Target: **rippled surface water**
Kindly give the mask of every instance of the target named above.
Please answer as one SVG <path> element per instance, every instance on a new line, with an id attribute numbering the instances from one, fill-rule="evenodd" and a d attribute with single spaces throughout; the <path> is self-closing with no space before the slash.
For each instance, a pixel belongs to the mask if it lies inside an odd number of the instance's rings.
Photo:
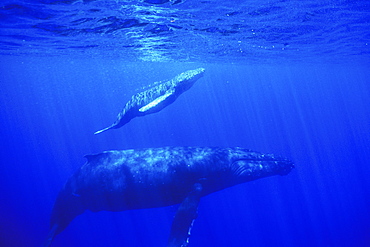
<path id="1" fill-rule="evenodd" d="M 67 0 L 12 1 L 4 0 L 0 4 L 0 53 L 14 55 L 31 54 L 40 56 L 61 55 L 117 57 L 132 61 L 144 60 L 149 61 L 253 62 L 295 61 L 312 62 L 328 61 L 337 63 L 346 60 L 360 60 L 369 59 L 370 49 L 370 3 L 366 1 L 291 1 L 281 0 L 275 1 L 257 0 L 245 1 L 237 0 L 215 1 L 173 0 L 135 0 L 127 1 L 87 0 L 83 1 Z"/>

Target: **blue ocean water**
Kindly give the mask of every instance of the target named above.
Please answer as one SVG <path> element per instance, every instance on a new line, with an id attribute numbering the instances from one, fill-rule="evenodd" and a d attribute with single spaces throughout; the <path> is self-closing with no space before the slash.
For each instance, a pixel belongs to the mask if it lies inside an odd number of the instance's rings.
<path id="1" fill-rule="evenodd" d="M 0 246 L 15 247 L 41 246 L 49 232 L 49 218 L 56 196 L 70 175 L 85 162 L 84 155 L 106 150 L 171 146 L 199 146 L 244 147 L 263 152 L 283 155 L 294 161 L 296 167 L 289 175 L 265 178 L 233 187 L 202 198 L 196 220 L 193 227 L 189 246 L 237 247 L 242 246 L 277 246 L 298 247 L 311 246 L 370 247 L 370 48 L 370 4 L 366 1 L 222 1 L 165 0 L 121 1 L 66 0 L 10 1 L 0 2 L 0 189 Z M 54 241 L 52 246 L 137 246 L 165 246 L 177 206 L 119 212 L 86 212 L 75 219 Z M 205 76 L 171 105 L 158 113 L 134 119 L 122 128 L 97 135 L 94 132 L 113 123 L 118 113 L 131 96 L 154 82 L 169 79 L 184 71 L 200 67 L 206 68 Z"/>

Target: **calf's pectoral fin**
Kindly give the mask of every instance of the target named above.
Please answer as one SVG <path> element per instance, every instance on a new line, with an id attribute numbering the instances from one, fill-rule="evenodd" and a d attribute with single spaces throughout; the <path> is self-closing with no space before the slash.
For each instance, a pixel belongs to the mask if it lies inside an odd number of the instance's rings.
<path id="1" fill-rule="evenodd" d="M 190 231 L 194 221 L 197 217 L 197 212 L 202 190 L 202 185 L 199 183 L 195 183 L 192 190 L 180 205 L 173 220 L 171 228 L 170 236 L 168 242 L 167 247 L 186 247 L 188 244 L 188 240 L 190 236 Z"/>
<path id="2" fill-rule="evenodd" d="M 139 109 L 140 112 L 145 112 L 157 106 L 162 102 L 164 101 L 176 91 L 173 89 L 169 89 L 171 90 L 166 91 L 166 93 L 153 100 L 149 103 Z"/>

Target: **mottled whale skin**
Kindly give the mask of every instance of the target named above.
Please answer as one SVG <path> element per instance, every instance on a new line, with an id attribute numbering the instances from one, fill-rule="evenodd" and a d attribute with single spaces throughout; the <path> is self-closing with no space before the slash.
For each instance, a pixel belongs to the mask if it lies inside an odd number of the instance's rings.
<path id="1" fill-rule="evenodd" d="M 287 175 L 294 166 L 292 162 L 284 158 L 272 155 L 255 152 L 242 148 L 181 147 L 165 147 L 161 148 L 135 149 L 116 151 L 107 151 L 93 155 L 86 155 L 87 162 L 70 177 L 59 194 L 53 208 L 50 223 L 51 229 L 46 242 L 44 246 L 50 246 L 54 236 L 64 230 L 75 217 L 87 210 L 95 212 L 104 210 L 111 211 L 117 211 L 170 206 L 168 205 L 180 204 L 172 225 L 168 246 L 174 247 L 187 246 L 190 229 L 197 214 L 198 203 L 201 197 L 214 192 L 242 183 L 274 175 Z"/>
<path id="2" fill-rule="evenodd" d="M 187 71 L 180 74 L 171 80 L 159 83 L 145 91 L 135 94 L 131 98 L 126 104 L 123 110 L 118 114 L 117 119 L 111 126 L 95 132 L 94 134 L 98 134 L 106 131 L 111 129 L 115 129 L 119 128 L 128 123 L 132 119 L 136 117 L 143 116 L 161 111 L 164 108 L 171 104 L 183 93 L 192 87 L 196 81 L 204 75 L 205 69 L 203 68 L 197 68 L 199 69 L 191 70 Z"/>

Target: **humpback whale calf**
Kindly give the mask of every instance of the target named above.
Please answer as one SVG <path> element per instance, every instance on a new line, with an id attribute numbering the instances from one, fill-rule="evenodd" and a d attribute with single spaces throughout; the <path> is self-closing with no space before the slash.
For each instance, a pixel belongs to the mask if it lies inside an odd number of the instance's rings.
<path id="1" fill-rule="evenodd" d="M 98 134 L 111 129 L 116 129 L 121 127 L 126 124 L 132 119 L 139 116 L 143 116 L 154 113 L 158 112 L 167 106 L 173 103 L 178 97 L 180 95 L 186 91 L 191 88 L 196 81 L 203 76 L 205 69 L 203 68 L 197 68 L 199 69 L 191 70 L 187 71 L 180 74 L 174 78 L 168 81 L 163 82 L 152 87 L 145 91 L 135 94 L 131 98 L 126 104 L 123 110 L 118 114 L 117 119 L 111 126 L 95 132 L 94 134 Z"/>
<path id="2" fill-rule="evenodd" d="M 92 155 L 86 155 L 87 162 L 70 177 L 58 195 L 51 214 L 49 234 L 44 246 L 50 246 L 54 237 L 65 229 L 75 217 L 81 214 L 86 210 L 90 210 L 94 212 L 105 210 L 110 211 L 118 211 L 169 206 L 170 205 L 180 204 L 173 221 L 167 247 L 174 247 L 187 246 L 191 226 L 197 215 L 197 209 L 201 197 L 220 190 L 242 183 L 274 175 L 287 175 L 294 166 L 292 162 L 282 157 L 252 151 L 242 148 L 179 147 L 164 147 L 162 148 L 154 148 L 107 151 Z"/>

